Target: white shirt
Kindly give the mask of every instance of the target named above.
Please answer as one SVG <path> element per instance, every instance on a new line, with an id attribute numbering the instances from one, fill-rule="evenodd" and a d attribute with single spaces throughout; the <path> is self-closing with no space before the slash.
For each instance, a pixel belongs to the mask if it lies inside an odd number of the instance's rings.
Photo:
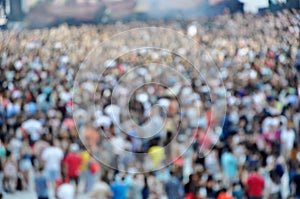
<path id="1" fill-rule="evenodd" d="M 281 141 L 282 145 L 286 148 L 284 149 L 290 150 L 294 147 L 293 146 L 295 138 L 295 133 L 293 129 L 284 129 L 281 133 Z"/>
<path id="2" fill-rule="evenodd" d="M 118 136 L 115 136 L 111 138 L 110 141 L 111 145 L 114 147 L 113 150 L 114 154 L 119 155 L 123 154 L 125 147 L 124 148 L 125 144 L 124 139 L 122 137 Z"/>
<path id="3" fill-rule="evenodd" d="M 59 199 L 74 199 L 75 193 L 75 189 L 73 185 L 68 183 L 65 183 L 59 186 L 57 191 L 57 195 Z"/>
<path id="4" fill-rule="evenodd" d="M 40 121 L 34 119 L 30 119 L 26 121 L 22 124 L 22 126 L 25 130 L 27 134 L 28 133 L 31 137 L 32 140 L 35 141 L 39 140 L 40 136 L 40 133 L 42 133 L 43 127 Z"/>
<path id="5" fill-rule="evenodd" d="M 121 110 L 119 106 L 114 104 L 110 104 L 112 105 L 108 105 L 105 109 L 104 112 L 109 116 L 110 116 L 111 119 L 114 123 L 119 124 L 120 122 L 120 118 Z"/>
<path id="6" fill-rule="evenodd" d="M 18 139 L 14 138 L 10 140 L 8 147 L 14 157 L 14 158 L 19 159 L 20 157 L 20 150 L 22 146 L 22 142 Z"/>
<path id="7" fill-rule="evenodd" d="M 51 146 L 50 146 L 43 151 L 42 156 L 42 160 L 45 161 L 46 168 L 50 169 L 59 170 L 60 172 L 60 165 L 63 158 L 63 152 L 59 147 Z"/>
<path id="8" fill-rule="evenodd" d="M 97 182 L 94 186 L 91 192 L 92 199 L 93 198 L 100 198 L 104 199 L 109 198 L 109 195 L 111 195 L 111 191 L 109 186 L 104 182 Z"/>
<path id="9" fill-rule="evenodd" d="M 268 193 L 268 194 L 272 194 L 280 192 L 280 190 L 281 184 L 277 184 L 273 182 L 270 178 L 269 176 L 266 180 L 266 185 Z"/>

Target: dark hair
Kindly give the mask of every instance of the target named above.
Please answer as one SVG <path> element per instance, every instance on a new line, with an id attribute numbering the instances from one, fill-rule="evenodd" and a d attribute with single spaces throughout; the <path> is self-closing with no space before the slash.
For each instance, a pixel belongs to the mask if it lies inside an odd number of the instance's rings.
<path id="1" fill-rule="evenodd" d="M 253 165 L 250 167 L 250 171 L 252 171 L 257 172 L 258 170 L 258 165 Z"/>
<path id="2" fill-rule="evenodd" d="M 175 174 L 175 173 L 172 169 L 170 172 L 171 177 L 172 176 L 176 175 Z"/>
<path id="3" fill-rule="evenodd" d="M 281 183 L 280 182 L 280 178 L 275 169 L 272 169 L 270 172 L 270 177 L 273 182 L 277 184 Z"/>
<path id="4" fill-rule="evenodd" d="M 54 142 L 53 139 L 50 139 L 49 142 L 50 146 L 54 146 Z"/>
<path id="5" fill-rule="evenodd" d="M 107 179 L 105 175 L 101 175 L 99 179 L 102 181 L 106 182 Z"/>
<path id="6" fill-rule="evenodd" d="M 6 151 L 6 156 L 9 157 L 12 155 L 11 151 L 9 150 Z"/>
<path id="7" fill-rule="evenodd" d="M 41 164 L 38 168 L 38 171 L 41 172 L 44 170 L 44 166 L 42 165 Z"/>
<path id="8" fill-rule="evenodd" d="M 148 180 L 146 176 L 144 176 L 144 187 L 148 187 Z"/>
<path id="9" fill-rule="evenodd" d="M 189 176 L 189 180 L 192 181 L 194 174 L 190 174 Z"/>

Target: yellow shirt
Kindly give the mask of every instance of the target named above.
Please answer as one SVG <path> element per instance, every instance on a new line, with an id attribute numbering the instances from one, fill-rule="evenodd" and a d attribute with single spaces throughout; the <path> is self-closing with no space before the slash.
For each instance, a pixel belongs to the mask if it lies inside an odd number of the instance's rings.
<path id="1" fill-rule="evenodd" d="M 154 168 L 158 168 L 161 164 L 162 162 L 165 158 L 166 157 L 165 154 L 164 148 L 160 146 L 154 146 L 150 148 L 148 152 L 149 155 L 153 161 L 153 166 Z"/>
<path id="2" fill-rule="evenodd" d="M 82 151 L 80 155 L 81 155 L 82 161 L 81 165 L 80 166 L 80 170 L 82 171 L 86 171 L 88 168 L 88 162 L 89 162 L 91 157 L 88 151 L 86 150 L 84 151 Z"/>

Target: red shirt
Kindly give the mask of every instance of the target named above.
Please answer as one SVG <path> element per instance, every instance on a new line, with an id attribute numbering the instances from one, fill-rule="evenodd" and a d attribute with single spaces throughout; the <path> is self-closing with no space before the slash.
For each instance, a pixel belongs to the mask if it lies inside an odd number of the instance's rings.
<path id="1" fill-rule="evenodd" d="M 69 177 L 78 177 L 80 175 L 80 171 L 79 168 L 81 164 L 82 160 L 79 154 L 74 153 L 70 153 L 68 154 L 67 154 L 64 160 L 65 165 L 66 164 L 68 172 Z"/>
<path id="2" fill-rule="evenodd" d="M 261 197 L 263 196 L 264 182 L 264 181 L 263 177 L 262 177 L 256 173 L 251 173 L 248 177 L 246 184 L 247 184 L 248 190 L 248 195 L 254 197 Z"/>

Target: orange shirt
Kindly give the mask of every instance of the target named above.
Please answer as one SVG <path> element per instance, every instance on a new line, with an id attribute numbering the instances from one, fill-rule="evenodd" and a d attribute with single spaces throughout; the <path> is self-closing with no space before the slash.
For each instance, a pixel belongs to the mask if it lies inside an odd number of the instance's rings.
<path id="1" fill-rule="evenodd" d="M 233 196 L 230 195 L 225 192 L 223 192 L 219 194 L 217 198 L 218 199 L 234 199 Z"/>

